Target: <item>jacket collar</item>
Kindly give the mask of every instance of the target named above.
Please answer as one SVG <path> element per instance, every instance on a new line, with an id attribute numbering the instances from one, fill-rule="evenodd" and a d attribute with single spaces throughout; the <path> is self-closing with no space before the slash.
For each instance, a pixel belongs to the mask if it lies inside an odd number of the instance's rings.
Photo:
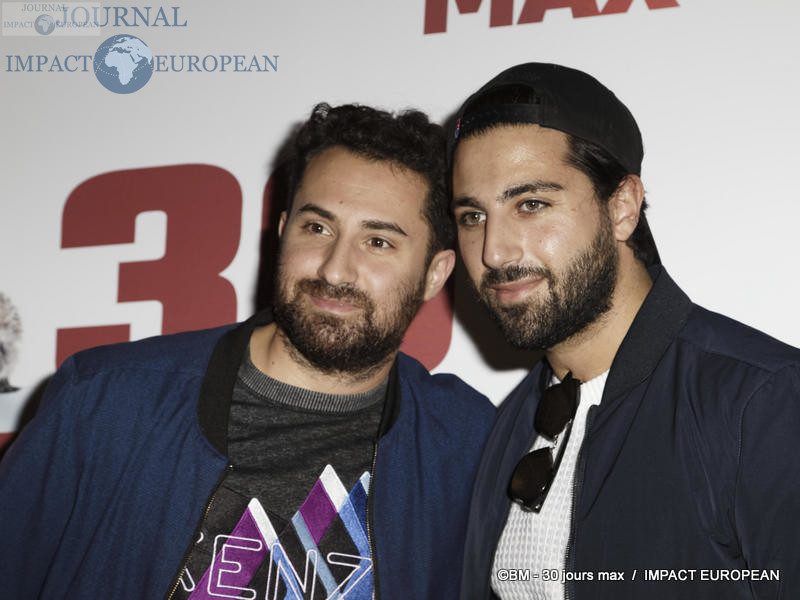
<path id="1" fill-rule="evenodd" d="M 224 333 L 215 346 L 202 383 L 198 405 L 198 416 L 201 428 L 208 441 L 223 455 L 227 455 L 227 435 L 230 406 L 239 370 L 252 334 L 256 328 L 270 324 L 274 320 L 271 307 L 255 314 L 245 321 Z M 389 375 L 386 397 L 378 437 L 384 435 L 396 421 L 399 411 L 398 362 L 396 358 Z"/>
<path id="2" fill-rule="evenodd" d="M 613 360 L 604 391 L 603 400 L 610 399 L 626 392 L 650 376 L 661 358 L 686 321 L 692 309 L 692 304 L 689 298 L 677 285 L 661 265 L 648 268 L 653 285 L 624 338 Z"/>
<path id="3" fill-rule="evenodd" d="M 603 394 L 603 399 L 616 397 L 642 382 L 653 372 L 659 361 L 686 321 L 693 307 L 692 302 L 670 277 L 663 266 L 657 265 L 647 269 L 654 284 L 636 315 L 613 360 Z M 516 397 L 534 388 L 539 393 L 549 385 L 553 371 L 543 356 L 540 361 L 508 398 Z"/>
<path id="4" fill-rule="evenodd" d="M 594 504 L 605 484 L 627 439 L 627 435 L 646 397 L 645 386 L 639 394 L 632 392 L 650 377 L 684 325 L 694 306 L 661 266 L 649 268 L 653 286 L 632 323 L 613 360 L 600 405 L 590 409 L 582 450 L 585 457 L 582 483 L 577 484 L 575 497 L 581 499 L 573 514 L 579 520 L 583 519 Z"/>

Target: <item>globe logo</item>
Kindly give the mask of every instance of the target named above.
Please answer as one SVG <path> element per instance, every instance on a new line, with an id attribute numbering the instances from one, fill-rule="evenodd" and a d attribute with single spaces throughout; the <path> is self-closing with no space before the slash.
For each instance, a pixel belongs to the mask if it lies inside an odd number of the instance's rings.
<path id="1" fill-rule="evenodd" d="M 41 14 L 35 19 L 34 23 L 34 27 L 37 32 L 41 35 L 48 35 L 52 33 L 55 29 L 56 24 L 54 19 L 51 15 L 47 14 Z"/>
<path id="2" fill-rule="evenodd" d="M 150 79 L 154 70 L 152 53 L 146 44 L 137 37 L 129 35 L 117 35 L 109 38 L 100 45 L 94 56 L 93 64 L 95 73 L 98 80 L 106 89 L 119 94 L 127 94 L 135 92 L 144 87 Z"/>

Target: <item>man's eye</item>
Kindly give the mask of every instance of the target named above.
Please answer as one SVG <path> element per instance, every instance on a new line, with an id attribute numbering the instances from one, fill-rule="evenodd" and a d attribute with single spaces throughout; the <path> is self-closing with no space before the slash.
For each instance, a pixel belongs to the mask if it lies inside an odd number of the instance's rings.
<path id="1" fill-rule="evenodd" d="M 392 244 L 385 239 L 381 238 L 370 238 L 368 243 L 370 247 L 380 249 L 384 249 L 393 248 Z"/>
<path id="2" fill-rule="evenodd" d="M 478 212 L 472 211 L 474 212 L 465 212 L 460 215 L 458 219 L 458 224 L 464 226 L 469 227 L 479 225 L 485 221 L 486 217 L 484 213 Z"/>
<path id="3" fill-rule="evenodd" d="M 548 205 L 540 200 L 524 200 L 519 204 L 520 211 L 530 213 L 537 212 L 541 210 Z"/>
<path id="4" fill-rule="evenodd" d="M 311 233 L 316 234 L 322 234 L 326 233 L 326 229 L 324 225 L 320 223 L 316 222 L 310 222 L 305 225 L 305 229 Z"/>

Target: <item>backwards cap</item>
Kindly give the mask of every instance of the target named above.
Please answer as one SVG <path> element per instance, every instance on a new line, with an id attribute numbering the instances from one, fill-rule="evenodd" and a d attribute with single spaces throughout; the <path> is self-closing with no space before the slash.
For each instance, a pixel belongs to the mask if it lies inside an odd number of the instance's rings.
<path id="1" fill-rule="evenodd" d="M 467 99 L 456 115 L 448 141 L 448 155 L 451 159 L 460 138 L 498 124 L 530 123 L 558 130 L 598 145 L 611 155 L 630 173 L 640 175 L 643 149 L 640 131 L 630 111 L 612 92 L 593 77 L 583 72 L 555 64 L 537 63 L 526 63 L 509 68 L 498 75 Z M 494 104 L 484 101 L 495 92 L 511 86 L 530 90 L 531 98 L 526 103 Z"/>

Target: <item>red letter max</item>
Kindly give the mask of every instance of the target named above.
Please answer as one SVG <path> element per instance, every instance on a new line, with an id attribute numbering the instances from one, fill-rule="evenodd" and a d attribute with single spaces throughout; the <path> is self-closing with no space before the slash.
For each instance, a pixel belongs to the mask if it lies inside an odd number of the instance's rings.
<path id="1" fill-rule="evenodd" d="M 573 18 L 621 13 L 627 12 L 634 0 L 608 0 L 602 11 L 598 9 L 595 0 L 527 0 L 522 9 L 518 24 L 542 21 L 547 10 L 558 8 L 572 8 Z M 426 0 L 424 30 L 425 34 L 446 32 L 447 27 L 448 0 Z M 513 25 L 513 0 L 490 0 L 490 27 Z M 482 0 L 454 0 L 459 14 L 476 13 L 482 4 Z M 645 0 L 649 10 L 679 6 L 677 0 Z"/>

